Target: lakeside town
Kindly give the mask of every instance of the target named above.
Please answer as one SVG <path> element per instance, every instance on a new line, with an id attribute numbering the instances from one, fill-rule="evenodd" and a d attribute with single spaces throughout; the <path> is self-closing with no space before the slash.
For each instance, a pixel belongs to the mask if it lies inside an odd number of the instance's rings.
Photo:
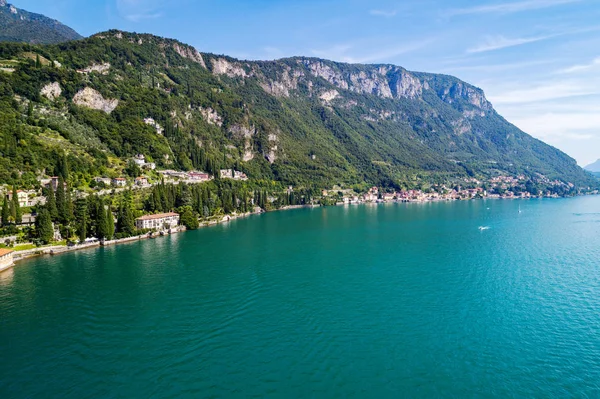
<path id="1" fill-rule="evenodd" d="M 202 171 L 156 170 L 156 166 L 146 161 L 143 155 L 137 155 L 130 162 L 142 171 L 147 171 L 151 178 L 139 173 L 128 176 L 111 177 L 99 176 L 93 178 L 87 190 L 72 190 L 63 176 L 38 178 L 39 186 L 34 189 L 19 189 L 15 186 L 0 186 L 0 193 L 3 199 L 1 217 L 0 244 L 0 270 L 11 267 L 14 261 L 38 254 L 54 254 L 93 246 L 108 245 L 144 238 L 149 238 L 228 221 L 237 217 L 274 210 L 306 206 L 346 205 L 369 203 L 453 201 L 491 198 L 500 199 L 554 198 L 580 194 L 572 184 L 549 179 L 539 174 L 534 180 L 523 175 L 511 176 L 501 175 L 486 179 L 466 178 L 458 179 L 451 184 L 431 184 L 424 188 L 396 190 L 374 186 L 361 193 L 355 188 L 335 186 L 330 189 L 299 189 L 289 185 L 278 190 L 250 189 L 244 186 L 249 180 L 247 174 L 234 169 L 220 169 L 217 177 Z M 231 192 L 223 194 L 222 183 L 227 181 L 241 186 L 228 186 Z M 213 198 L 207 184 L 217 184 L 217 193 Z M 192 201 L 179 198 L 189 197 L 191 193 L 196 199 Z M 163 198 L 171 196 L 171 204 Z M 132 199 L 138 196 L 137 207 Z"/>

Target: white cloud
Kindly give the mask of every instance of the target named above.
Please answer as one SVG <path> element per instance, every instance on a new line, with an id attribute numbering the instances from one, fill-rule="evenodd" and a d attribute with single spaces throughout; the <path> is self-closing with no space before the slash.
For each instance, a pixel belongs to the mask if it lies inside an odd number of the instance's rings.
<path id="1" fill-rule="evenodd" d="M 563 81 L 563 82 L 540 84 L 536 86 L 509 90 L 500 92 L 489 96 L 490 101 L 494 104 L 520 104 L 529 103 L 581 96 L 600 94 L 600 88 L 590 85 L 588 86 L 577 81 Z"/>
<path id="2" fill-rule="evenodd" d="M 512 38 L 507 38 L 501 35 L 497 36 L 488 36 L 485 41 L 485 42 L 475 47 L 467 49 L 467 53 L 478 53 L 497 50 L 521 45 L 545 40 L 558 36 L 557 33 L 553 35 L 549 35 L 532 37 Z"/>
<path id="3" fill-rule="evenodd" d="M 146 20 L 156 19 L 162 17 L 161 6 L 162 8 L 162 2 L 157 0 L 116 0 L 116 7 L 120 16 L 132 22 L 138 22 Z"/>
<path id="4" fill-rule="evenodd" d="M 597 57 L 589 63 L 585 64 L 574 65 L 558 71 L 560 73 L 569 74 L 589 70 L 597 67 L 600 66 L 600 57 Z"/>
<path id="5" fill-rule="evenodd" d="M 369 11 L 369 15 L 375 16 L 384 17 L 388 18 L 393 17 L 397 14 L 397 10 L 387 10 L 373 9 Z"/>
<path id="6" fill-rule="evenodd" d="M 451 10 L 446 14 L 449 16 L 478 14 L 487 14 L 491 13 L 500 14 L 506 14 L 525 11 L 534 10 L 567 4 L 580 2 L 583 0 L 527 0 L 516 2 L 491 4 Z"/>
<path id="7" fill-rule="evenodd" d="M 146 14 L 133 14 L 123 15 L 124 18 L 130 21 L 135 22 L 139 22 L 143 20 L 156 19 L 161 17 L 163 13 L 148 13 Z"/>
<path id="8" fill-rule="evenodd" d="M 376 44 L 366 41 L 359 43 L 354 43 L 340 44 L 327 49 L 313 49 L 311 51 L 315 56 L 349 63 L 371 63 L 375 62 L 379 63 L 388 62 L 392 62 L 392 58 L 421 49 L 434 41 L 434 39 L 427 39 L 395 46 L 391 46 L 381 43 Z M 369 52 L 364 52 L 364 49 L 374 49 Z"/>

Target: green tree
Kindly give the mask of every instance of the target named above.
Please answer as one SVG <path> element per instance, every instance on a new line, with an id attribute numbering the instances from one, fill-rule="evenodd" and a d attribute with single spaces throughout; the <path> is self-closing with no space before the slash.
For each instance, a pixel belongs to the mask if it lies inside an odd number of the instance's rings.
<path id="1" fill-rule="evenodd" d="M 135 223 L 131 206 L 130 193 L 127 192 L 124 196 L 124 198 L 121 202 L 118 215 L 117 222 L 117 228 L 118 232 L 123 234 L 129 236 L 133 235 L 135 231 Z"/>
<path id="2" fill-rule="evenodd" d="M 114 237 L 115 229 L 113 214 L 112 212 L 110 202 L 106 210 L 106 222 L 107 226 L 106 228 L 107 234 L 106 238 L 110 240 Z"/>
<path id="3" fill-rule="evenodd" d="M 51 242 L 54 236 L 54 232 L 51 217 L 49 212 L 46 207 L 42 207 L 38 212 L 35 223 L 36 233 L 38 238 L 45 244 Z"/>
<path id="4" fill-rule="evenodd" d="M 68 209 L 65 194 L 64 181 L 61 175 L 58 181 L 58 185 L 55 194 L 56 205 L 58 220 L 60 223 L 65 224 L 69 221 L 68 213 Z"/>
<path id="5" fill-rule="evenodd" d="M 15 185 L 13 185 L 12 196 L 12 215 L 11 215 L 16 224 L 20 224 L 22 221 L 22 212 L 20 206 L 18 197 L 18 193 Z"/>
<path id="6" fill-rule="evenodd" d="M 9 206 L 8 197 L 6 196 L 5 195 L 4 199 L 1 216 L 2 220 L 1 219 L 2 226 L 7 226 L 10 222 L 10 210 Z"/>
<path id="7" fill-rule="evenodd" d="M 79 238 L 80 242 L 84 242 L 87 237 L 87 235 L 89 224 L 88 212 L 87 201 L 85 198 L 78 198 L 76 202 L 76 211 L 75 209 L 77 235 Z"/>
<path id="8" fill-rule="evenodd" d="M 129 160 L 127 166 L 124 171 L 129 176 L 133 178 L 136 178 L 142 175 L 140 174 L 142 173 L 140 168 L 133 160 Z"/>
<path id="9" fill-rule="evenodd" d="M 193 230 L 199 228 L 199 223 L 198 218 L 193 211 L 191 206 L 183 206 L 179 208 L 180 218 L 180 223 L 184 225 L 188 229 Z"/>
<path id="10" fill-rule="evenodd" d="M 53 221 L 57 220 L 58 216 L 58 213 L 56 204 L 56 200 L 54 190 L 52 185 L 50 182 L 49 187 L 45 189 L 46 207 Z"/>
<path id="11" fill-rule="evenodd" d="M 97 238 L 103 240 L 109 237 L 107 218 L 107 214 L 104 208 L 104 203 L 102 199 L 99 199 L 97 206 L 98 208 L 96 214 Z"/>

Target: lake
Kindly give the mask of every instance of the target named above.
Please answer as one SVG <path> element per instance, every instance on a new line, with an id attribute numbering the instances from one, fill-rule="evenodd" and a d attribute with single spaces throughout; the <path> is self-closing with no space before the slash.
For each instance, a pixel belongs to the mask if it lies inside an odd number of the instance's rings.
<path id="1" fill-rule="evenodd" d="M 214 227 L 156 239 L 29 260 L 0 275 L 0 398 L 99 398 L 296 397 L 300 398 L 495 397 L 600 397 L 600 196 L 568 199 L 467 201 L 446 203 L 365 205 L 291 210 L 254 216 Z"/>

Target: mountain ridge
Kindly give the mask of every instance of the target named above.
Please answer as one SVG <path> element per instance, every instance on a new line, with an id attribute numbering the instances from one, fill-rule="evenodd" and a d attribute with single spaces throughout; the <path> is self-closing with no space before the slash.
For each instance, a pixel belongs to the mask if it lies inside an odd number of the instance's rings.
<path id="1" fill-rule="evenodd" d="M 5 85 L 23 100 L 13 109 L 23 116 L 28 102 L 34 103 L 30 118 L 35 126 L 51 119 L 50 131 L 73 145 L 77 139 L 77 150 L 89 154 L 100 149 L 106 160 L 101 166 L 95 166 L 81 176 L 81 181 L 88 181 L 92 173 L 106 173 L 113 157 L 124 160 L 138 153 L 156 161 L 159 167 L 212 170 L 234 167 L 257 179 L 273 179 L 286 184 L 327 186 L 358 183 L 408 187 L 464 177 L 487 177 L 502 174 L 524 174 L 536 179 L 555 179 L 581 186 L 590 184 L 590 177 L 566 154 L 524 133 L 497 114 L 481 89 L 452 76 L 409 71 L 399 66 L 384 64 L 370 65 L 341 63 L 310 57 L 293 57 L 270 61 L 243 61 L 227 56 L 204 53 L 179 41 L 151 35 L 112 30 L 94 35 L 87 39 L 57 45 L 22 47 L 7 44 L 0 48 L 1 59 L 16 58 L 25 51 L 34 52 L 62 66 L 35 66 L 30 62 L 20 62 L 14 73 L 4 77 Z M 83 126 L 88 133 L 82 138 L 70 125 Z M 55 155 L 48 158 L 46 170 L 58 161 Z M 75 163 L 84 162 L 70 153 Z"/>
<path id="2" fill-rule="evenodd" d="M 598 160 L 584 167 L 584 169 L 589 171 L 591 172 L 600 173 L 600 159 L 598 159 Z"/>
<path id="3" fill-rule="evenodd" d="M 51 44 L 80 39 L 83 37 L 69 27 L 56 20 L 43 15 L 26 11 L 18 8 L 4 0 L 0 0 L 0 41 L 17 42 L 25 42 L 35 44 Z"/>

